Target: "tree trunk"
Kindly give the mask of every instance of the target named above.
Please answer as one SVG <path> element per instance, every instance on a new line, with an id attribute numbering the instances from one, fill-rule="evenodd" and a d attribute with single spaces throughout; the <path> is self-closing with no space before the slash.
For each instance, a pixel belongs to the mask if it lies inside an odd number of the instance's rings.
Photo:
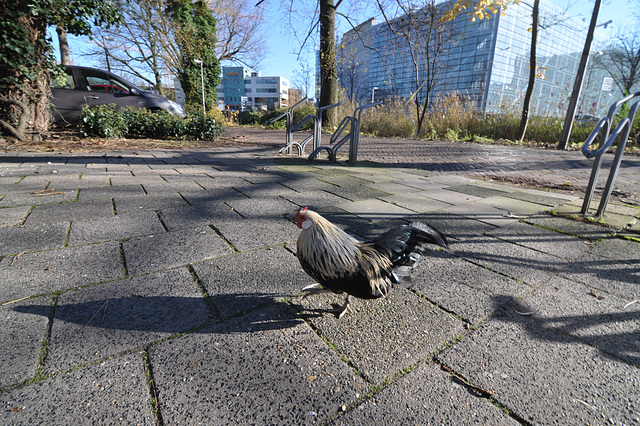
<path id="1" fill-rule="evenodd" d="M 536 52 L 538 29 L 538 20 L 540 0 L 535 0 L 534 2 L 532 16 L 532 32 L 530 54 L 530 67 L 528 87 L 525 95 L 519 131 L 519 135 L 518 140 L 521 141 L 524 139 L 528 123 L 530 106 L 534 88 L 536 75 L 537 75 L 537 65 Z"/>
<path id="2" fill-rule="evenodd" d="M 58 35 L 59 41 L 60 57 L 61 55 L 60 61 L 61 65 L 72 65 L 70 57 L 70 50 L 69 48 L 66 29 L 62 26 L 58 25 L 56 29 Z"/>
<path id="3" fill-rule="evenodd" d="M 596 0 L 595 3 L 589 28 L 575 80 L 573 89 L 563 127 L 558 149 L 563 150 L 567 148 L 574 120 L 576 110 L 580 97 L 580 93 L 582 89 L 583 79 L 588 61 L 591 45 L 594 35 L 601 2 L 601 0 Z"/>
<path id="4" fill-rule="evenodd" d="M 320 49 L 319 53 L 320 57 L 321 89 L 319 107 L 331 105 L 338 102 L 338 92 L 337 69 L 335 45 L 335 9 L 334 0 L 320 0 Z M 326 110 L 323 119 L 323 125 L 333 126 L 337 125 L 337 111 L 334 107 Z"/>
<path id="5" fill-rule="evenodd" d="M 26 78 L 24 70 L 18 69 L 6 70 L 2 73 L 11 73 L 22 81 L 21 86 L 10 86 L 5 88 L 0 95 L 11 100 L 9 110 L 18 118 L 23 110 L 16 105 L 27 104 L 29 112 L 26 123 L 25 133 L 30 134 L 30 138 L 39 141 L 48 130 L 50 114 L 49 102 L 50 86 L 50 76 L 44 63 L 44 59 L 48 50 L 46 39 L 46 21 L 29 15 L 18 18 L 18 23 L 27 30 L 29 42 L 34 46 L 34 56 L 39 60 L 26 71 L 34 74 L 34 79 Z"/>

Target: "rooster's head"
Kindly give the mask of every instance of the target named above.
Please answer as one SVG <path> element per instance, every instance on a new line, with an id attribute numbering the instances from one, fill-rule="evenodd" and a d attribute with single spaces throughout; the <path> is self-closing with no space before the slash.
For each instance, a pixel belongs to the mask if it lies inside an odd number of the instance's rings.
<path id="1" fill-rule="evenodd" d="M 296 225 L 301 229 L 308 229 L 312 224 L 311 220 L 308 214 L 310 212 L 307 207 L 303 207 L 301 210 L 296 213 L 295 217 L 296 221 Z"/>

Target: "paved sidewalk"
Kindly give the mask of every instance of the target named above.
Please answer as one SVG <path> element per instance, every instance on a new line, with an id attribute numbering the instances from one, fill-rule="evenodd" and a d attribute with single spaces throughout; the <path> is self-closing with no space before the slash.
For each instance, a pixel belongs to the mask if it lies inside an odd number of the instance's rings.
<path id="1" fill-rule="evenodd" d="M 277 156 L 274 147 L 180 151 L 109 152 L 85 154 L 11 153 L 0 156 L 0 390 L 1 424 L 390 424 L 631 424 L 640 421 L 640 208 L 613 202 L 604 224 L 573 220 L 544 212 L 576 213 L 582 200 L 568 191 L 534 189 L 478 179 L 497 172 L 486 163 L 464 171 L 440 171 L 363 161 L 355 168 Z M 299 290 L 313 281 L 303 273 L 293 253 L 298 231 L 290 219 L 303 204 L 315 209 L 337 224 L 365 238 L 402 221 L 423 220 L 448 234 L 454 254 L 436 251 L 419 267 L 411 289 L 396 288 L 384 299 L 354 302 L 354 313 L 339 320 L 327 310 L 343 296 L 321 295 L 301 299 Z M 621 189 L 635 191 L 638 177 L 623 175 Z M 528 158 L 552 171 L 557 166 L 538 151 L 543 159 Z"/>

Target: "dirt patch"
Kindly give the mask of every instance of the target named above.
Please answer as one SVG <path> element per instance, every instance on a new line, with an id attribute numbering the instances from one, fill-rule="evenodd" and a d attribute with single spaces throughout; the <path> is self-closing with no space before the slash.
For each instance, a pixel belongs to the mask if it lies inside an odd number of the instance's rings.
<path id="1" fill-rule="evenodd" d="M 103 151 L 138 150 L 169 150 L 192 149 L 209 149 L 219 147 L 281 146 L 284 142 L 284 133 L 277 132 L 269 140 L 252 135 L 253 132 L 238 128 L 230 127 L 225 129 L 225 133 L 215 141 L 168 140 L 140 138 L 123 138 L 109 139 L 84 136 L 78 129 L 56 129 L 51 131 L 46 139 L 39 141 L 29 141 L 23 142 L 13 139 L 0 138 L 0 151 L 9 152 L 13 151 L 34 152 L 80 152 Z"/>

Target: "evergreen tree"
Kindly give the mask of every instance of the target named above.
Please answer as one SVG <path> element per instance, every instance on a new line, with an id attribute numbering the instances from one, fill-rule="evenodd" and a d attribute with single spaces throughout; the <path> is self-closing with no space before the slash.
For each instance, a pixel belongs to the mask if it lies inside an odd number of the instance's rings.
<path id="1" fill-rule="evenodd" d="M 185 93 L 187 104 L 197 105 L 201 104 L 202 96 L 201 66 L 194 61 L 202 61 L 205 98 L 205 102 L 209 108 L 217 103 L 216 87 L 220 80 L 220 68 L 215 49 L 216 39 L 215 33 L 216 29 L 216 21 L 211 11 L 203 1 L 192 2 L 191 0 L 171 0 L 168 4 L 168 11 L 173 18 L 174 24 L 175 39 L 180 51 L 180 61 L 178 73 L 180 82 Z"/>

